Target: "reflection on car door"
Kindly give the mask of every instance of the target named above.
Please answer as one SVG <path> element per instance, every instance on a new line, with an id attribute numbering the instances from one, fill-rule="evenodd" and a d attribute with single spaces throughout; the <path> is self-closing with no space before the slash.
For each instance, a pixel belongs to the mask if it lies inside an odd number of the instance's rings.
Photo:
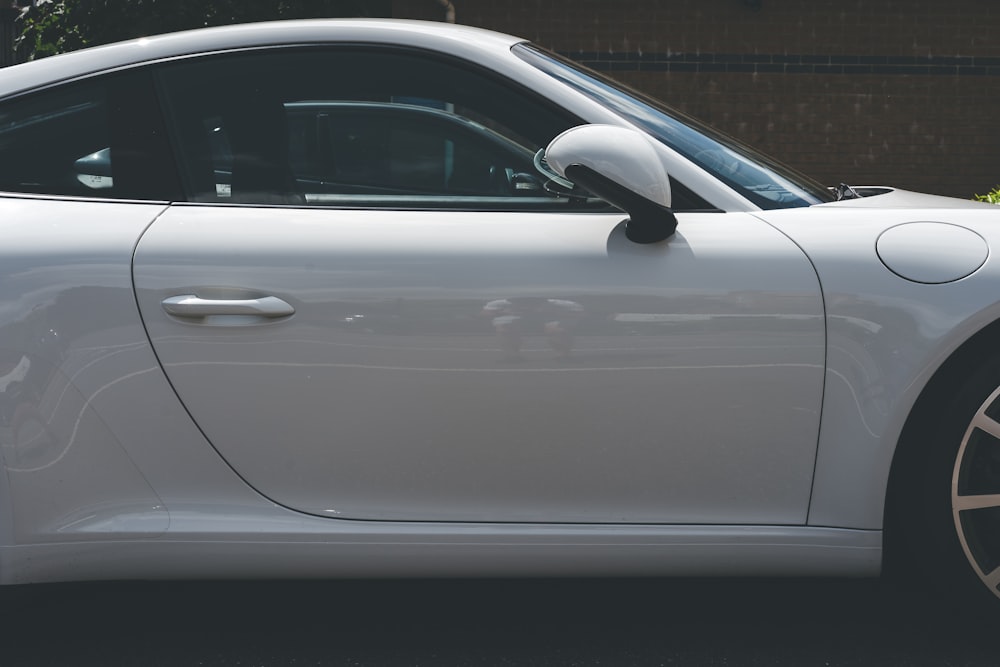
<path id="1" fill-rule="evenodd" d="M 710 523 L 804 523 L 818 432 L 824 353 L 822 306 L 818 282 L 808 260 L 788 239 L 751 215 L 728 213 L 681 213 L 679 231 L 666 243 L 640 247 L 625 240 L 619 214 L 438 211 L 362 211 L 176 205 L 157 219 L 136 247 L 134 273 L 137 298 L 155 350 L 180 398 L 216 449 L 247 482 L 279 504 L 319 515 L 359 519 L 439 521 Z"/>

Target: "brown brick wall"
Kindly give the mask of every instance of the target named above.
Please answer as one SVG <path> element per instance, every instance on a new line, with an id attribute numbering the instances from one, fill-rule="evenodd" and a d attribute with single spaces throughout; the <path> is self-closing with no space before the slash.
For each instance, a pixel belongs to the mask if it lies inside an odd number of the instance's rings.
<path id="1" fill-rule="evenodd" d="M 760 10 L 750 9 L 743 0 L 640 0 L 615 2 L 595 0 L 453 0 L 458 22 L 516 34 L 580 60 L 681 109 L 828 183 L 885 184 L 965 198 L 1000 183 L 1000 6 L 996 0 L 800 0 L 761 0 Z M 438 0 L 393 0 L 393 16 L 438 19 L 444 15 Z"/>

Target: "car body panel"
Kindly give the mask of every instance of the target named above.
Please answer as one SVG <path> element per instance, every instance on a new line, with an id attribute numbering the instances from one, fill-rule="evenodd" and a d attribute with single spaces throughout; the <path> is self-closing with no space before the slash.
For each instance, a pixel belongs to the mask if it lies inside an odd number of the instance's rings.
<path id="1" fill-rule="evenodd" d="M 856 186 L 852 188 L 864 196 L 846 199 L 840 201 L 815 205 L 820 208 L 897 209 L 949 209 L 953 210 L 970 209 L 988 210 L 994 205 L 974 200 L 964 200 L 951 197 L 916 192 L 884 186 Z"/>
<path id="2" fill-rule="evenodd" d="M 134 270 L 138 301 L 156 352 L 183 403 L 224 458 L 257 490 L 283 505 L 326 516 L 386 520 L 630 523 L 804 523 L 810 486 L 821 396 L 824 337 L 821 299 L 813 270 L 796 246 L 766 225 L 742 214 L 680 214 L 687 226 L 667 243 L 643 248 L 624 240 L 620 214 L 567 214 L 411 212 L 281 211 L 264 209 L 175 206 L 154 222 L 137 247 Z M 294 306 L 295 315 L 277 320 L 240 316 L 174 317 L 164 312 L 163 299 L 187 294 L 216 299 L 277 297 Z M 743 384 L 770 388 L 765 392 L 746 392 Z"/>
<path id="3" fill-rule="evenodd" d="M 192 519 L 182 512 L 165 537 L 154 540 L 100 541 L 0 547 L 0 583 L 13 584 L 60 581 L 107 580 L 112 569 L 114 579 L 191 579 L 435 577 L 700 576 L 874 576 L 879 572 L 881 532 L 802 527 L 682 526 L 478 525 L 340 521 L 262 510 L 243 516 L 228 506 L 215 516 L 202 506 Z"/>
<path id="4" fill-rule="evenodd" d="M 0 427 L 0 544 L 7 546 L 147 538 L 165 533 L 170 525 L 168 506 L 253 507 L 270 505 L 235 476 L 204 439 L 174 395 L 153 353 L 137 311 L 131 281 L 131 256 L 140 234 L 166 205 L 24 197 L 0 196 L 0 273 L 5 294 L 0 315 L 5 364 L 0 382 L 5 421 Z M 29 370 L 16 382 L 12 372 L 24 355 L 28 358 Z M 72 234 L 74 228 L 86 229 L 86 234 Z"/>
<path id="5" fill-rule="evenodd" d="M 485 54 L 491 60 L 523 39 L 491 31 L 460 25 L 447 26 L 423 21 L 391 20 L 342 19 L 333 21 L 311 20 L 245 24 L 180 32 L 85 49 L 73 53 L 71 57 L 47 58 L 6 68 L 0 87 L 0 98 L 91 75 L 130 66 L 191 55 L 243 49 L 291 45 L 323 44 L 333 42 L 402 45 L 445 52 L 474 62 Z"/>
<path id="6" fill-rule="evenodd" d="M 128 444 L 121 441 L 113 426 L 123 391 L 135 368 L 131 357 L 136 348 L 149 348 L 132 297 L 130 267 L 131 251 L 141 231 L 166 207 L 162 204 L 90 203 L 0 197 L 0 279 L 4 292 L 0 320 L 3 422 L 0 431 L 0 455 L 11 497 L 10 541 L 20 543 L 51 539 L 79 519 L 99 513 L 112 516 L 108 531 L 156 535 L 165 530 L 168 522 L 163 503 L 130 458 Z M 143 370 L 158 373 L 154 364 Z M 73 234 L 81 225 L 86 234 Z"/>
<path id="7" fill-rule="evenodd" d="M 912 406 L 931 376 L 963 342 L 1000 316 L 996 287 L 998 267 L 993 253 L 977 271 L 960 280 L 938 285 L 919 284 L 896 275 L 878 260 L 876 246 L 879 236 L 887 229 L 914 221 L 934 221 L 959 225 L 980 235 L 994 248 L 1000 240 L 1000 210 L 987 206 L 966 207 L 958 200 L 953 209 L 937 208 L 929 211 L 878 207 L 879 197 L 872 197 L 864 209 L 850 202 L 812 207 L 807 216 L 791 211 L 770 211 L 757 214 L 790 236 L 806 252 L 816 267 L 825 295 L 828 335 L 827 377 L 817 471 L 809 518 L 810 524 L 872 528 L 882 527 L 885 491 L 895 447 Z M 934 245 L 936 236 L 928 235 L 926 253 L 948 252 Z M 844 479 L 853 479 L 849 492 L 844 488 Z"/>

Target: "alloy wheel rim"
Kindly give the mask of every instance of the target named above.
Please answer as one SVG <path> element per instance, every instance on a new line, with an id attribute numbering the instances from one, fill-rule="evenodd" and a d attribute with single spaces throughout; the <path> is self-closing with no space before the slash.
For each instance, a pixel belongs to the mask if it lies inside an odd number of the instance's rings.
<path id="1" fill-rule="evenodd" d="M 957 454 L 952 476 L 951 495 L 952 512 L 957 535 L 966 558 L 978 577 L 994 596 L 1000 597 L 1000 388 L 997 388 L 977 410 L 966 431 Z"/>

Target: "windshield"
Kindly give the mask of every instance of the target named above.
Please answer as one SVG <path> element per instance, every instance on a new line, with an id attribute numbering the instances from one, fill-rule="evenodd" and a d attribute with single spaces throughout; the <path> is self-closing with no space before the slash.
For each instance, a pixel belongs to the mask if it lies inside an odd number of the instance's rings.
<path id="1" fill-rule="evenodd" d="M 528 43 L 519 43 L 511 49 L 517 56 L 551 76 L 581 92 L 644 130 L 658 140 L 712 174 L 762 209 L 801 207 L 834 200 L 832 194 L 823 186 L 725 135 L 669 107 L 560 56 Z"/>

